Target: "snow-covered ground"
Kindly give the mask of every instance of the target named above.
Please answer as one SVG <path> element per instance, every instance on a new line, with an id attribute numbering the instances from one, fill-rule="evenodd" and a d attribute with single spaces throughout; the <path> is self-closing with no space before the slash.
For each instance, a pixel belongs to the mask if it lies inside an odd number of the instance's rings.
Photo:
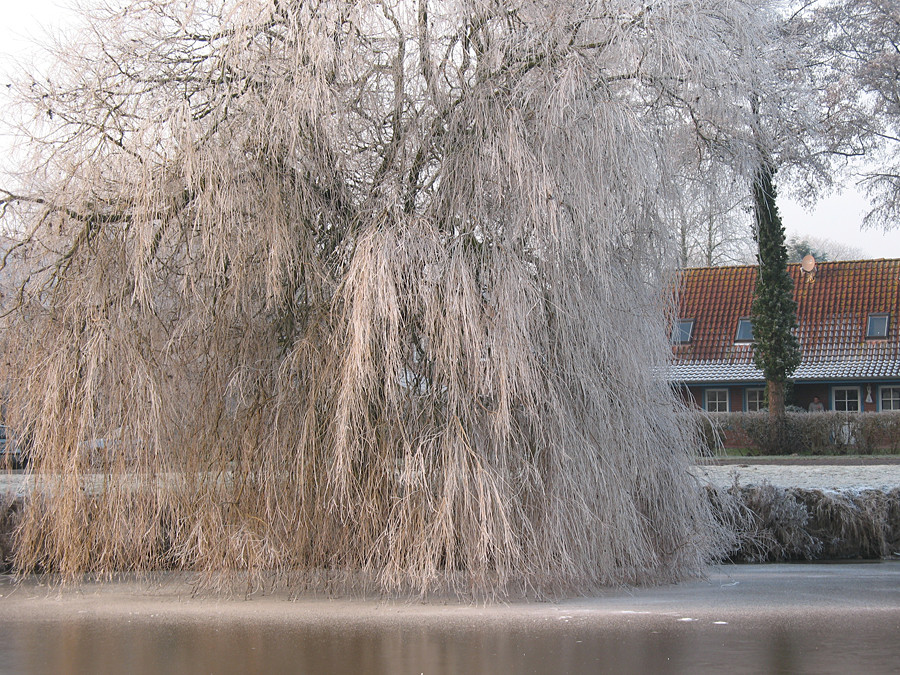
<path id="1" fill-rule="evenodd" d="M 726 487 L 732 484 L 736 475 L 739 485 L 759 484 L 765 481 L 771 484 L 782 487 L 796 487 L 810 489 L 847 490 L 873 488 L 887 491 L 900 486 L 900 464 L 884 465 L 848 466 L 822 465 L 818 466 L 798 465 L 712 465 L 696 466 L 695 471 L 697 476 L 719 486 Z"/>
<path id="2" fill-rule="evenodd" d="M 780 487 L 796 487 L 810 489 L 857 490 L 871 488 L 887 491 L 900 487 L 900 464 L 853 466 L 818 465 L 703 465 L 695 467 L 694 472 L 701 479 L 723 487 L 731 486 L 736 476 L 740 485 L 758 484 L 764 481 Z M 0 497 L 12 494 L 22 495 L 28 492 L 32 485 L 24 473 L 0 471 Z"/>

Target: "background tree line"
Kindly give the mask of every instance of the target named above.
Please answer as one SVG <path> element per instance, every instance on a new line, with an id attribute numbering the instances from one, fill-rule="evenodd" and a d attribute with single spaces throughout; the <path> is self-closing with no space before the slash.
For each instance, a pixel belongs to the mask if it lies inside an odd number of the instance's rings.
<path id="1" fill-rule="evenodd" d="M 900 113 L 897 84 L 900 67 L 898 56 L 898 3 L 894 0 L 781 3 L 776 20 L 780 46 L 770 57 L 779 74 L 779 82 L 762 96 L 762 124 L 771 114 L 766 107 L 780 111 L 781 121 L 770 128 L 772 151 L 782 190 L 790 186 L 793 196 L 808 204 L 851 183 L 868 195 L 872 206 L 864 221 L 868 227 L 890 229 L 896 227 L 900 199 L 897 163 Z M 685 186 L 675 222 L 679 263 L 682 267 L 756 263 L 753 210 L 746 181 L 718 167 L 712 172 L 693 156 L 682 178 Z M 793 262 L 812 252 L 820 260 L 854 259 L 864 255 L 861 250 L 808 233 L 792 243 L 788 258 Z"/>

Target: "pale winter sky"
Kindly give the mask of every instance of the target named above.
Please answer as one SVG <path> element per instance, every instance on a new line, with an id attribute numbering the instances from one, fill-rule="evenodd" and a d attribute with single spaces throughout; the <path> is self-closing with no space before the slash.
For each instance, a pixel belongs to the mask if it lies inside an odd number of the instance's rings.
<path id="1" fill-rule="evenodd" d="M 867 207 L 866 200 L 850 186 L 842 193 L 823 198 L 812 213 L 783 195 L 778 200 L 787 236 L 807 236 L 828 239 L 861 249 L 869 257 L 900 257 L 900 222 L 897 228 L 887 233 L 871 230 L 861 230 L 860 224 Z M 71 0 L 0 0 L 3 10 L 0 25 L 0 78 L 11 71 L 14 58 L 26 52 L 35 39 L 40 38 L 44 28 L 65 26 Z M 4 109 L 5 87 L 0 87 L 0 110 Z"/>

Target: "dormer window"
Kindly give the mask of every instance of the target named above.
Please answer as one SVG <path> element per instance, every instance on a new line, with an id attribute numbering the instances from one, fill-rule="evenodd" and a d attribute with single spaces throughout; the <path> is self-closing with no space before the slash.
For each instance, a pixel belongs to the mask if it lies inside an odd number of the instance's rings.
<path id="1" fill-rule="evenodd" d="M 866 339 L 885 339 L 888 337 L 889 323 L 889 314 L 883 313 L 877 314 L 869 314 L 867 322 Z"/>
<path id="2" fill-rule="evenodd" d="M 691 341 L 694 324 L 694 319 L 680 319 L 677 323 L 673 335 L 673 344 L 686 344 Z"/>
<path id="3" fill-rule="evenodd" d="M 741 343 L 752 342 L 754 338 L 752 322 L 750 318 L 741 318 L 739 321 L 735 341 Z"/>

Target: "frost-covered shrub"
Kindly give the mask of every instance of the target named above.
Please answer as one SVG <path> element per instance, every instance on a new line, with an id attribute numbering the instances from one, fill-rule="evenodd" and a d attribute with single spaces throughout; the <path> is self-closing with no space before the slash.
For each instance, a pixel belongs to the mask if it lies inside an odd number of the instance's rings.
<path id="1" fill-rule="evenodd" d="M 15 544 L 15 531 L 21 519 L 23 503 L 21 499 L 17 499 L 6 496 L 0 496 L 0 572 L 6 573 L 12 569 Z"/>
<path id="2" fill-rule="evenodd" d="M 701 416 L 700 423 L 706 451 L 714 452 L 721 447 L 748 447 L 757 454 L 868 454 L 885 453 L 892 454 L 900 452 L 900 412 L 848 413 L 830 412 L 818 413 L 788 412 L 785 416 L 785 431 L 779 443 L 774 438 L 775 433 L 767 413 L 715 413 Z"/>
<path id="3" fill-rule="evenodd" d="M 726 489 L 712 487 L 708 489 L 708 498 L 719 518 L 739 533 L 728 556 L 730 560 L 737 562 L 767 562 L 861 558 L 865 559 L 888 558 L 900 555 L 900 487 L 887 492 L 877 490 L 849 491 L 838 492 L 822 490 L 778 487 L 765 482 L 759 485 L 733 485 Z"/>

